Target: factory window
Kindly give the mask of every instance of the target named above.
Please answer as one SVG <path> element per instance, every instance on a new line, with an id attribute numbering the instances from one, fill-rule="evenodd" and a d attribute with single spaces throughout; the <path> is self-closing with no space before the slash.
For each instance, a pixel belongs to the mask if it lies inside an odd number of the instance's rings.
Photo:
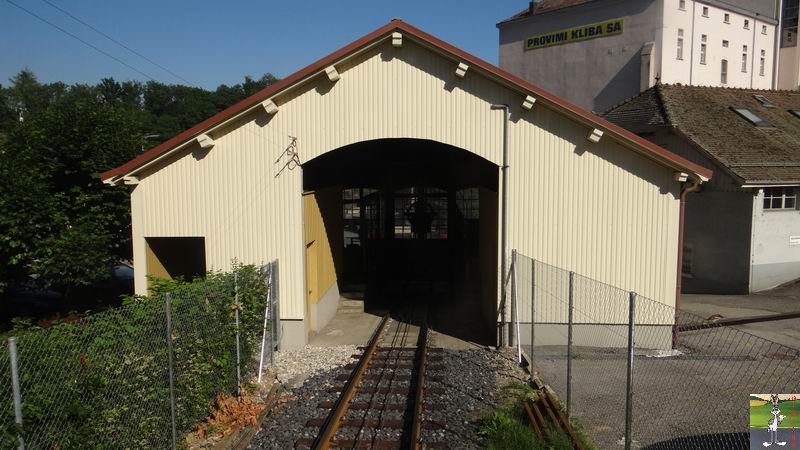
<path id="1" fill-rule="evenodd" d="M 795 210 L 797 205 L 796 199 L 797 195 L 795 187 L 778 187 L 776 188 L 764 188 L 764 195 L 763 206 L 764 210 Z"/>
<path id="2" fill-rule="evenodd" d="M 753 98 L 757 100 L 761 105 L 767 108 L 775 108 L 775 105 L 768 99 L 763 95 L 753 95 Z"/>
<path id="3" fill-rule="evenodd" d="M 684 34 L 684 30 L 682 29 L 678 29 L 677 48 L 677 59 L 682 61 L 683 57 L 683 44 L 684 40 L 683 38 Z"/>
<path id="4" fill-rule="evenodd" d="M 761 33 L 762 35 L 766 35 L 767 33 L 767 27 L 766 25 L 762 25 L 761 29 Z"/>
<path id="5" fill-rule="evenodd" d="M 685 10 L 686 8 L 686 1 L 684 0 L 679 0 L 679 9 L 681 10 Z"/>
<path id="6" fill-rule="evenodd" d="M 707 38 L 706 34 L 701 36 L 700 57 L 700 64 L 706 65 L 706 55 L 707 51 L 706 42 Z"/>
<path id="7" fill-rule="evenodd" d="M 743 118 L 752 124 L 757 127 L 772 127 L 772 125 L 764 119 L 760 117 L 747 108 L 731 107 L 731 109 Z"/>
<path id="8" fill-rule="evenodd" d="M 742 57 L 741 72 L 745 73 L 747 72 L 748 48 L 745 44 L 743 47 L 742 53 Z"/>
<path id="9" fill-rule="evenodd" d="M 761 49 L 761 55 L 759 65 L 759 75 L 764 77 L 765 73 L 765 50 Z"/>
<path id="10" fill-rule="evenodd" d="M 729 13 L 725 13 L 724 16 L 724 23 L 730 23 L 730 15 Z"/>
<path id="11" fill-rule="evenodd" d="M 702 9 L 702 16 L 705 17 L 709 17 L 709 8 L 704 6 Z"/>
<path id="12" fill-rule="evenodd" d="M 746 29 L 750 29 L 750 23 L 748 19 L 745 19 L 744 22 L 744 28 Z"/>
<path id="13" fill-rule="evenodd" d="M 726 59 L 722 59 L 721 62 L 721 68 L 720 77 L 721 75 L 720 81 L 723 85 L 727 84 L 728 66 L 728 62 Z"/>
<path id="14" fill-rule="evenodd" d="M 722 47 L 727 48 L 729 47 L 729 41 L 727 40 L 723 40 L 722 43 Z"/>

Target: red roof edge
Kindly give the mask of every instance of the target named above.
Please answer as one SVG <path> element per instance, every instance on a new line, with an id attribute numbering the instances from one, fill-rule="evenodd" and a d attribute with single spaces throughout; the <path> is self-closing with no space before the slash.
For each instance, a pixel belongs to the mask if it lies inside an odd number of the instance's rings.
<path id="1" fill-rule="evenodd" d="M 265 100 L 275 94 L 310 75 L 321 70 L 342 57 L 371 43 L 390 32 L 397 30 L 403 31 L 433 46 L 462 58 L 465 61 L 499 78 L 557 106 L 572 114 L 596 125 L 624 139 L 661 159 L 706 178 L 711 178 L 714 172 L 679 156 L 637 135 L 520 78 L 427 33 L 407 23 L 395 19 L 385 25 L 243 100 L 119 166 L 102 173 L 100 177 L 105 181 L 129 172 L 149 162 L 212 127 Z"/>

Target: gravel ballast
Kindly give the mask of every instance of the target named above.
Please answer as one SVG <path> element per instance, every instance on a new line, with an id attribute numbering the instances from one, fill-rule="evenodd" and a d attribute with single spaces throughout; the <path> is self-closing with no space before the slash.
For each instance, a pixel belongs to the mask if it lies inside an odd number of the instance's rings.
<path id="1" fill-rule="evenodd" d="M 517 366 L 515 353 L 477 348 L 468 350 L 445 349 L 441 354 L 444 360 L 438 365 L 444 369 L 430 374 L 441 376 L 442 382 L 427 380 L 426 387 L 445 388 L 444 394 L 431 394 L 426 396 L 426 402 L 444 404 L 444 410 L 426 411 L 426 419 L 445 425 L 445 429 L 423 429 L 423 441 L 444 442 L 452 449 L 475 449 L 484 447 L 478 432 L 481 419 L 499 404 L 501 387 L 511 381 L 525 381 L 526 376 Z M 337 375 L 350 373 L 343 366 L 356 360 L 351 356 L 360 352 L 356 346 L 309 347 L 279 352 L 276 356 L 276 377 L 285 390 L 278 405 L 265 420 L 249 448 L 254 449 L 292 449 L 299 438 L 314 438 L 319 428 L 305 427 L 306 422 L 312 418 L 324 418 L 330 410 L 316 407 L 321 400 L 335 401 L 338 394 L 327 392 L 331 387 L 341 386 L 345 383 L 336 379 Z M 372 417 L 381 413 L 373 411 L 350 411 L 347 417 Z M 396 439 L 400 430 L 380 430 L 376 437 Z M 369 394 L 356 396 L 358 400 L 373 400 L 382 402 L 385 395 L 374 394 L 372 399 Z M 341 436 L 354 437 L 359 431 L 343 429 Z M 393 418 L 403 413 L 383 411 L 383 417 Z M 376 436 L 373 430 L 362 430 L 361 437 Z"/>

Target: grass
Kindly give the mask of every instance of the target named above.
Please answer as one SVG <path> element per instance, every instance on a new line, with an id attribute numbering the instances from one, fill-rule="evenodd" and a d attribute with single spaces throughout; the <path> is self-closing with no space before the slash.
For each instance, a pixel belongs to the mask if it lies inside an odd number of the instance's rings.
<path id="1" fill-rule="evenodd" d="M 781 401 L 778 406 L 781 412 L 780 414 L 786 416 L 778 428 L 791 428 L 800 426 L 800 399 L 793 401 Z M 751 402 L 750 411 L 750 427 L 755 428 L 767 428 L 769 420 L 772 418 L 771 410 L 772 406 L 769 402 L 754 407 Z M 796 414 L 793 418 L 793 411 Z"/>
<path id="2" fill-rule="evenodd" d="M 501 387 L 503 405 L 494 411 L 483 420 L 479 433 L 486 439 L 486 447 L 491 450 L 511 450 L 522 449 L 543 450 L 547 449 L 562 450 L 571 450 L 573 446 L 570 438 L 551 426 L 550 431 L 551 440 L 548 444 L 537 436 L 527 423 L 523 407 L 524 401 L 536 401 L 537 397 L 535 392 L 527 383 L 513 382 Z M 579 437 L 583 442 L 587 449 L 594 449 L 580 426 L 575 424 L 574 428 Z"/>

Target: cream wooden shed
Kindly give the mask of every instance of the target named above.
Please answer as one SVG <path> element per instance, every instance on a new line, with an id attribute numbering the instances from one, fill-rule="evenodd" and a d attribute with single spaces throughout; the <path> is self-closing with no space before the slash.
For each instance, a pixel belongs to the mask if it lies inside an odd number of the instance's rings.
<path id="1" fill-rule="evenodd" d="M 500 272 L 512 248 L 531 257 L 641 294 L 675 307 L 680 245 L 680 201 L 683 184 L 708 180 L 711 172 L 571 104 L 399 20 L 395 20 L 121 166 L 101 174 L 105 183 L 130 185 L 136 292 L 147 293 L 146 274 L 173 276 L 187 271 L 226 270 L 233 260 L 257 264 L 279 259 L 284 346 L 302 345 L 332 317 L 342 291 L 361 288 L 377 296 L 393 290 L 398 297 L 414 296 L 420 289 L 436 293 L 442 280 L 477 299 L 466 309 L 453 310 L 452 321 L 471 310 L 491 328 L 496 325 Z M 521 308 L 521 321 L 531 320 Z"/>

